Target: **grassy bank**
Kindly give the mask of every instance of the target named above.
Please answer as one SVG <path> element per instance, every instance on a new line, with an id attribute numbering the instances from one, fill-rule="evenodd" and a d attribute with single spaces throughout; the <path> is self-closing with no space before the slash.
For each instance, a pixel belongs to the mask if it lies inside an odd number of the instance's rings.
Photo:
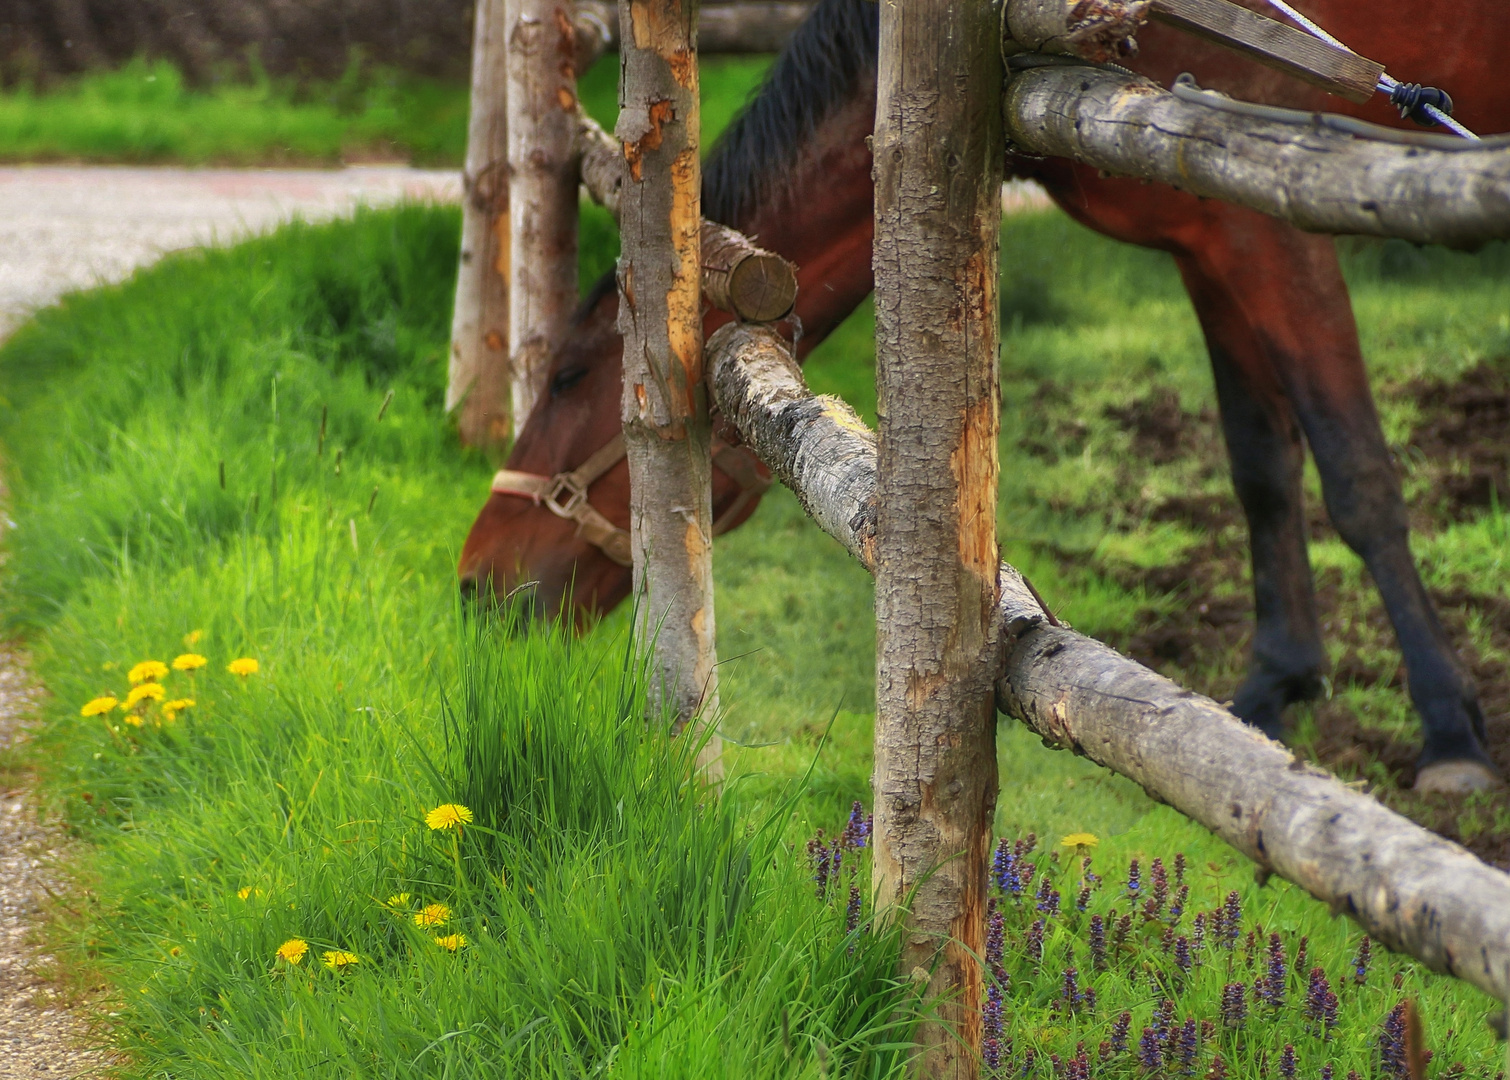
<path id="1" fill-rule="evenodd" d="M 853 800 L 868 800 L 872 635 L 867 579 L 777 490 L 716 555 L 723 670 L 732 781 L 722 801 L 682 784 L 681 746 L 643 729 L 622 611 L 579 642 L 469 621 L 455 609 L 454 553 L 487 484 L 487 463 L 458 451 L 439 410 L 457 222 L 451 210 L 404 208 L 168 260 L 125 285 L 68 298 L 0 348 L 0 431 L 12 493 L 5 603 L 51 695 L 27 762 L 40 771 L 48 808 L 81 837 L 78 896 L 50 930 L 67 970 L 108 985 L 104 1034 L 129 1054 L 122 1075 L 182 1077 L 583 1075 L 891 1075 L 911 1008 L 906 986 L 891 982 L 894 941 L 870 932 L 867 856 L 848 845 L 823 886 L 814 857 L 839 834 Z M 1438 1075 L 1492 1076 L 1498 1065 L 1481 995 L 1377 950 L 1358 981 L 1359 933 L 1282 882 L 1259 888 L 1242 860 L 1135 787 L 1002 726 L 999 835 L 1025 849 L 1001 881 L 1004 1060 L 1015 1075 L 1047 1080 L 1082 1044 L 1098 1076 L 1199 1074 L 1304 1076 L 1389 1075 L 1385 1021 L 1407 998 L 1416 1001 Z M 1206 392 L 1195 331 L 1163 259 L 1113 246 L 1049 215 L 1012 222 L 1007 241 L 1009 341 L 1003 503 L 1009 553 L 1082 629 L 1133 639 L 1150 611 L 1175 618 L 1189 601 L 1126 569 L 1188 559 L 1208 538 L 1137 509 L 1191 483 L 1216 497 L 1225 481 L 1199 440 L 1163 464 L 1150 463 L 1125 408 L 1179 393 L 1175 415 L 1199 434 Z M 1389 340 L 1371 340 L 1395 386 L 1453 356 L 1458 371 L 1495 352 L 1503 285 L 1492 255 L 1388 277 L 1373 248 L 1353 258 L 1361 309 L 1393 312 Z M 862 310 L 811 361 L 813 383 L 872 408 L 868 314 Z M 81 716 L 101 694 L 125 701 L 134 664 L 192 654 L 208 663 L 160 675 L 163 699 Z M 1426 538 L 1444 574 L 1472 575 L 1482 514 Z M 425 815 L 448 802 L 467 806 L 473 821 L 433 830 Z M 584 250 L 585 275 L 612 255 L 607 232 Z M 1215 684 L 1237 663 L 1224 655 L 1189 672 Z M 1065 442 L 1051 464 L 1035 440 L 1046 426 Z M 1383 713 L 1398 689 L 1354 689 Z M 1071 320 L 1070 291 L 1105 299 Z M 1242 1020 L 1221 1000 L 1242 983 Z M 1076 273 L 1049 272 L 1048 250 Z"/>
<path id="2" fill-rule="evenodd" d="M 136 61 L 118 70 L 93 73 L 39 92 L 25 87 L 0 93 L 0 162 L 69 162 L 204 165 L 329 165 L 373 161 L 406 161 L 416 165 L 459 167 L 465 155 L 468 87 L 353 65 L 344 79 L 328 84 L 268 78 L 191 87 L 170 63 Z M 719 130 L 767 67 L 765 58 L 709 57 L 701 66 L 709 130 Z M 580 89 L 588 110 L 611 128 L 616 112 L 617 67 L 611 56 L 584 75 Z"/>

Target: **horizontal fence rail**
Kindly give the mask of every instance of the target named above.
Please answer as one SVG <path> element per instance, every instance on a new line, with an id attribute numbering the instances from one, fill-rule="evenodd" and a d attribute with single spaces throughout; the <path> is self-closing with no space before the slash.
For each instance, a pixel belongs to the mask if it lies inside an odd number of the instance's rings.
<path id="1" fill-rule="evenodd" d="M 1470 983 L 1504 1001 L 1510 993 L 1510 878 L 1267 739 L 1216 703 L 1181 687 L 1092 639 L 1055 623 L 1017 570 L 1002 562 L 998 617 L 1003 648 L 997 682 L 997 709 L 1023 722 L 1055 747 L 1071 750 L 1139 783 L 1150 796 L 1185 813 L 1255 861 L 1262 873 L 1275 872 L 1356 921 L 1383 944 Z M 875 567 L 876 437 L 843 401 L 811 393 L 780 337 L 767 328 L 733 324 L 720 329 L 708 342 L 706 365 L 717 407 L 820 525 L 873 573 Z"/>
<path id="2" fill-rule="evenodd" d="M 1281 218 L 1310 231 L 1381 236 L 1467 249 L 1510 236 L 1510 142 L 1490 139 L 1478 144 L 1445 136 L 1374 129 L 1395 142 L 1359 136 L 1375 126 L 1347 118 L 1328 118 L 1245 104 L 1186 85 L 1171 93 L 1140 77 L 1071 61 L 1020 70 L 1010 78 L 1004 97 L 1004 117 L 1010 144 L 1034 154 L 1071 158 L 1113 173 L 1160 181 L 1203 197 L 1219 198 Z M 1299 123 L 1271 119 L 1287 113 Z"/>

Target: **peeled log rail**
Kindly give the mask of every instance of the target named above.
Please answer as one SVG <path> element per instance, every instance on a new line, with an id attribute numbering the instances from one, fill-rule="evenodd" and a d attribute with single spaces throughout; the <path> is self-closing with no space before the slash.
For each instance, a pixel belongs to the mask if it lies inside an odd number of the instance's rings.
<path id="1" fill-rule="evenodd" d="M 998 709 L 1023 722 L 1054 746 L 1074 751 L 1140 784 L 1151 795 L 1205 826 L 1268 871 L 1292 881 L 1340 913 L 1348 914 L 1381 943 L 1473 984 L 1503 1001 L 1510 992 L 1510 877 L 1290 754 L 1210 700 L 1178 686 L 1098 642 L 1051 622 L 1020 574 L 1003 562 L 997 615 L 1005 648 L 1002 672 L 996 683 Z M 876 437 L 841 400 L 811 394 L 777 334 L 763 327 L 729 325 L 709 339 L 706 362 L 717 407 L 820 525 L 874 573 Z"/>
<path id="2" fill-rule="evenodd" d="M 716 308 L 730 312 L 745 322 L 775 322 L 785 317 L 794 307 L 798 286 L 795 267 L 778 254 L 761 249 L 737 230 L 704 219 L 700 230 L 703 297 Z M 619 143 L 583 112 L 577 116 L 577 147 L 581 162 L 581 184 L 592 198 L 619 219 L 625 157 Z"/>
<path id="3" fill-rule="evenodd" d="M 816 5 L 810 2 L 782 2 L 778 0 L 747 0 L 743 2 L 705 4 L 700 6 L 698 22 L 698 50 L 700 54 L 776 53 Z M 577 0 L 579 35 L 583 30 L 584 16 L 591 19 L 606 32 L 594 45 L 593 57 L 604 51 L 617 50 L 619 45 L 617 6 L 598 0 Z"/>
<path id="4" fill-rule="evenodd" d="M 1287 220 L 1309 231 L 1391 237 L 1468 249 L 1510 236 L 1510 148 L 1498 143 L 1455 150 L 1372 141 L 1319 125 L 1288 124 L 1186 101 L 1146 80 L 1078 63 L 1021 70 L 1010 78 L 1003 100 L 1008 142 L 1031 153 L 1071 158 L 1113 173 L 1161 181 L 1200 196 L 1226 200 Z"/>

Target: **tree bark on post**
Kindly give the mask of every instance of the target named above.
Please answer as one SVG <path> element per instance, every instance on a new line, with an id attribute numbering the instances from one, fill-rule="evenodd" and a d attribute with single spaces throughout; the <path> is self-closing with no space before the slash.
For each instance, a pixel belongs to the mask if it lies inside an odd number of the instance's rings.
<path id="1" fill-rule="evenodd" d="M 717 706 L 713 599 L 710 428 L 703 370 L 698 69 L 696 47 L 697 0 L 620 0 L 621 44 L 620 114 L 615 132 L 624 150 L 623 184 L 619 200 L 621 234 L 619 327 L 624 339 L 622 420 L 631 481 L 630 525 L 635 591 L 640 598 L 636 633 L 642 648 L 653 649 L 650 695 L 651 710 L 672 712 L 678 729 L 700 716 L 711 723 Z M 717 736 L 710 736 L 698 763 L 715 780 L 719 769 Z"/>
<path id="2" fill-rule="evenodd" d="M 508 176 L 512 245 L 509 280 L 511 414 L 522 427 L 544 387 L 549 358 L 562 339 L 577 301 L 578 163 L 577 151 L 576 38 L 571 0 L 506 0 L 507 46 Z"/>
<path id="3" fill-rule="evenodd" d="M 463 175 L 462 234 L 451 338 L 445 409 L 455 417 L 461 441 L 467 445 L 497 449 L 511 436 L 510 390 L 508 366 L 510 229 L 507 174 L 507 150 L 505 0 L 476 0 L 468 140 Z"/>
<path id="4" fill-rule="evenodd" d="M 875 242 L 879 463 L 876 542 L 877 686 L 874 787 L 876 904 L 883 910 L 907 903 L 902 972 L 929 983 L 929 993 L 940 1000 L 939 1020 L 922 1031 L 924 1075 L 954 1078 L 978 1075 L 982 979 L 977 957 L 983 952 L 988 856 L 997 787 L 992 659 L 999 647 L 992 617 L 997 596 L 997 275 L 1003 150 L 1000 105 L 1002 78 L 998 25 L 987 0 L 913 0 L 882 5 L 875 137 Z"/>

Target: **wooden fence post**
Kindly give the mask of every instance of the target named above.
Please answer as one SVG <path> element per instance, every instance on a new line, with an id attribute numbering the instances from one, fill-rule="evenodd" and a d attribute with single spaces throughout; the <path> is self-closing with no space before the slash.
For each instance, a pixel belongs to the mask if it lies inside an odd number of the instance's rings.
<path id="1" fill-rule="evenodd" d="M 983 978 L 976 957 L 983 951 L 988 857 L 997 788 L 993 673 L 998 642 L 992 619 L 997 595 L 997 283 L 1002 155 L 1000 35 L 988 0 L 910 0 L 882 4 L 874 155 L 876 237 L 874 247 L 879 433 L 878 511 L 876 536 L 877 698 L 874 787 L 876 904 L 881 908 L 908 903 L 901 972 L 928 982 L 942 1022 L 924 1026 L 921 1070 L 927 1076 L 960 1078 L 978 1075 Z"/>
<path id="2" fill-rule="evenodd" d="M 703 368 L 698 74 L 695 0 L 620 0 L 620 113 L 616 129 L 624 154 L 623 188 L 620 196 L 619 327 L 624 339 L 622 420 L 631 481 L 630 511 L 635 590 L 640 599 L 637 634 L 642 647 L 653 645 L 651 708 L 674 710 L 679 727 L 700 715 L 711 721 L 717 704 L 711 547 L 712 537 L 710 431 Z M 698 762 L 717 778 L 719 746 L 715 735 Z"/>
<path id="3" fill-rule="evenodd" d="M 577 45 L 571 0 L 506 0 L 507 50 L 508 174 L 511 247 L 509 282 L 510 325 L 508 359 L 511 391 L 511 413 L 516 427 L 522 427 L 544 386 L 550 355 L 563 338 L 571 314 L 577 303 L 578 160 L 575 147 L 577 123 L 576 72 Z"/>
<path id="4" fill-rule="evenodd" d="M 510 436 L 508 360 L 509 336 L 509 222 L 507 159 L 505 0 L 476 0 L 468 139 L 463 176 L 462 234 L 451 338 L 445 409 L 455 416 L 461 441 L 468 445 L 491 448 L 501 446 Z"/>

